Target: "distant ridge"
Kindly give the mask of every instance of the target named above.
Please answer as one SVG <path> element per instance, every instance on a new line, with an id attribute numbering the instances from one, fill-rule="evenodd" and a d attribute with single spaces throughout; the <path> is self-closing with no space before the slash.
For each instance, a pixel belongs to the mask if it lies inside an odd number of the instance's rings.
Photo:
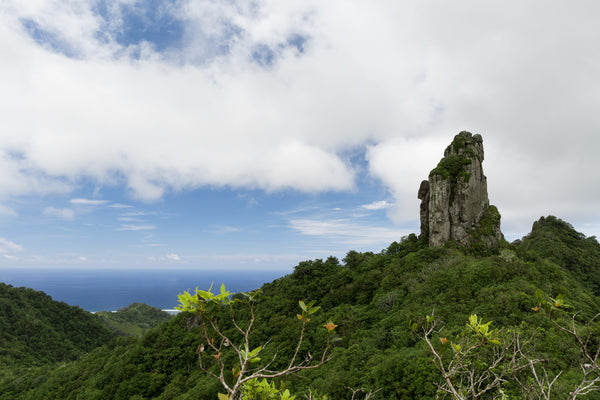
<path id="1" fill-rule="evenodd" d="M 157 325 L 170 319 L 172 314 L 143 303 L 133 303 L 130 305 L 113 312 L 101 311 L 96 313 L 103 321 L 108 328 L 120 336 L 136 336 L 141 337 L 143 334 Z"/>

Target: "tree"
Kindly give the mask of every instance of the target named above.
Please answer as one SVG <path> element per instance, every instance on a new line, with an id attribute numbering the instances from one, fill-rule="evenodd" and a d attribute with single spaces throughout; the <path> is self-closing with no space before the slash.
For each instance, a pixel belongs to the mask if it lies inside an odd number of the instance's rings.
<path id="1" fill-rule="evenodd" d="M 598 333 L 598 321 L 600 317 L 600 313 L 595 314 L 592 318 L 586 321 L 583 326 L 577 324 L 578 313 L 571 315 L 570 320 L 566 321 L 558 315 L 568 307 L 565 303 L 564 296 L 559 295 L 555 298 L 549 298 L 545 296 L 538 290 L 536 296 L 538 304 L 533 311 L 542 313 L 552 324 L 557 330 L 566 334 L 577 348 L 580 354 L 580 367 L 582 374 L 581 380 L 574 386 L 569 394 L 569 400 L 574 400 L 578 397 L 600 389 L 600 366 L 599 362 L 600 350 L 599 338 L 594 335 Z M 553 378 L 549 378 L 548 370 L 541 368 L 542 378 L 538 380 L 538 373 L 532 363 L 531 369 L 536 378 L 537 390 L 545 396 L 538 398 L 550 399 L 550 389 L 552 385 L 559 377 L 561 373 L 556 374 Z M 543 389 L 547 388 L 547 396 Z"/>
<path id="2" fill-rule="evenodd" d="M 432 335 L 440 332 L 442 328 L 436 329 L 439 321 L 432 315 L 427 315 L 419 333 L 419 324 L 415 323 L 411 324 L 412 330 L 423 340 L 434 357 L 432 361 L 442 376 L 442 381 L 435 384 L 438 388 L 437 398 L 443 398 L 449 395 L 455 400 L 476 399 L 483 397 L 496 399 L 505 397 L 502 386 L 507 380 L 511 360 L 510 353 L 512 341 L 506 341 L 503 331 L 490 328 L 491 322 L 484 322 L 474 314 L 469 317 L 465 331 L 461 334 L 456 342 L 450 340 L 445 337 L 440 337 L 441 348 L 433 344 Z"/>
<path id="3" fill-rule="evenodd" d="M 438 390 L 437 398 L 449 395 L 456 400 L 487 398 L 507 398 L 504 388 L 512 383 L 521 391 L 519 398 L 551 400 L 560 396 L 553 390 L 563 372 L 546 368 L 549 361 L 531 354 L 535 337 L 530 337 L 524 340 L 516 329 L 505 331 L 490 328 L 491 322 L 484 322 L 473 313 L 469 318 L 464 332 L 454 342 L 440 335 L 442 328 L 437 328 L 439 321 L 432 315 L 426 316 L 423 324 L 412 323 L 411 327 L 414 333 L 422 339 L 433 356 L 433 363 L 441 375 L 441 382 L 436 383 Z M 600 340 L 597 336 L 600 329 L 600 312 L 583 323 L 577 323 L 578 312 L 567 319 L 561 314 L 567 306 L 562 295 L 552 298 L 546 297 L 538 290 L 536 296 L 538 303 L 532 310 L 546 317 L 558 332 L 563 333 L 579 352 L 581 375 L 575 383 L 566 383 L 573 386 L 569 389 L 568 400 L 574 400 L 581 396 L 600 390 Z M 440 344 L 434 345 L 433 334 L 438 334 Z"/>
<path id="4" fill-rule="evenodd" d="M 193 313 L 192 325 L 199 325 L 204 343 L 200 344 L 197 349 L 198 359 L 200 369 L 220 382 L 227 394 L 219 394 L 219 400 L 241 400 L 246 384 L 248 389 L 262 384 L 258 379 L 273 379 L 301 371 L 320 367 L 330 359 L 328 353 L 331 347 L 331 338 L 337 326 L 332 321 L 324 325 L 327 332 L 327 341 L 320 357 L 314 358 L 310 352 L 301 352 L 308 324 L 313 314 L 320 310 L 314 300 L 308 303 L 299 300 L 301 311 L 297 316 L 301 323 L 295 350 L 289 362 L 281 369 L 274 369 L 273 365 L 277 357 L 277 351 L 266 363 L 259 357 L 269 342 L 256 346 L 252 345 L 251 333 L 256 319 L 255 304 L 262 291 L 258 290 L 248 293 L 240 293 L 234 297 L 221 285 L 220 294 L 213 294 L 210 289 L 206 291 L 196 289 L 194 296 L 187 291 L 178 296 L 180 304 L 177 310 Z M 229 323 L 234 328 L 227 331 L 224 327 Z M 282 398 L 291 398 L 284 391 Z"/>

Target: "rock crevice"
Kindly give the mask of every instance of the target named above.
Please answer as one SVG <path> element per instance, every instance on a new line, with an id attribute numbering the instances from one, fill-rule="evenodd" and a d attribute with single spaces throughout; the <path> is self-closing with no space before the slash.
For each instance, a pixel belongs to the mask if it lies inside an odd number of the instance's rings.
<path id="1" fill-rule="evenodd" d="M 444 152 L 444 156 L 430 173 L 428 179 L 421 183 L 417 196 L 421 201 L 420 210 L 421 232 L 420 237 L 428 242 L 430 247 L 440 247 L 452 240 L 459 245 L 467 247 L 482 246 L 489 249 L 497 246 L 502 237 L 500 229 L 500 216 L 496 208 L 489 205 L 486 177 L 483 173 L 482 163 L 484 159 L 483 141 L 480 135 L 463 131 L 458 134 Z"/>

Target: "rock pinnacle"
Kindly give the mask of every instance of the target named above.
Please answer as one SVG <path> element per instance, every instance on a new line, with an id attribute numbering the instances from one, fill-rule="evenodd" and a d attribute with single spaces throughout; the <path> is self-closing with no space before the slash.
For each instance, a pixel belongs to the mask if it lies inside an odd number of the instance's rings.
<path id="1" fill-rule="evenodd" d="M 495 206 L 490 206 L 487 191 L 487 180 L 483 172 L 482 163 L 484 158 L 483 141 L 481 135 L 463 131 L 458 134 L 444 152 L 444 156 L 430 173 L 428 179 L 421 183 L 417 196 L 421 201 L 420 210 L 421 232 L 420 238 L 428 242 L 430 247 L 441 247 L 451 240 L 459 245 L 472 249 L 486 250 L 497 248 L 499 241 L 503 238 L 500 228 L 500 214 Z"/>

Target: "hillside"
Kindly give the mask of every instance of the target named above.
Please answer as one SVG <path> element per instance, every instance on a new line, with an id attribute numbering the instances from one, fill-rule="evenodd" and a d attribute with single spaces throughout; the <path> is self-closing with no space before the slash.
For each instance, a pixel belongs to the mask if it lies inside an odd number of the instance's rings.
<path id="1" fill-rule="evenodd" d="M 168 320 L 172 317 L 170 314 L 159 309 L 142 303 L 134 303 L 126 307 L 120 309 L 115 312 L 101 311 L 96 313 L 102 320 L 107 328 L 121 336 L 133 336 L 140 337 L 152 328 L 159 324 Z"/>
<path id="2" fill-rule="evenodd" d="M 0 282 L 0 368 L 13 365 L 20 366 L 27 366 L 38 365 L 75 360 L 82 355 L 110 341 L 114 335 L 105 327 L 99 318 L 77 307 L 70 306 L 65 303 L 55 301 L 45 293 L 26 288 L 17 288 Z"/>
<path id="3" fill-rule="evenodd" d="M 585 284 L 593 290 L 596 295 L 600 295 L 600 247 L 595 237 L 586 238 L 583 234 L 575 231 L 570 224 L 553 216 L 539 218 L 533 225 L 531 233 L 523 239 L 520 249 L 524 254 L 532 253 L 549 260 L 569 270 Z"/>
<path id="4" fill-rule="evenodd" d="M 434 312 L 444 326 L 443 334 L 452 339 L 462 331 L 469 315 L 475 313 L 499 328 L 518 330 L 523 337 L 536 337 L 532 350 L 539 356 L 553 361 L 547 365 L 551 373 L 564 372 L 553 388 L 555 399 L 566 398 L 570 387 L 580 374 L 578 354 L 569 338 L 553 329 L 547 320 L 531 310 L 536 306 L 535 293 L 538 289 L 551 296 L 565 294 L 570 312 L 579 312 L 578 321 L 586 321 L 600 309 L 600 297 L 594 292 L 595 264 L 600 246 L 594 238 L 587 238 L 558 218 L 546 217 L 535 223 L 531 234 L 511 245 L 506 244 L 493 256 L 477 256 L 461 249 L 431 248 L 412 235 L 376 254 L 350 251 L 341 263 L 337 258 L 300 262 L 293 273 L 263 286 L 264 295 L 257 305 L 257 320 L 251 341 L 256 345 L 270 340 L 264 355 L 279 353 L 273 368 L 283 365 L 293 351 L 294 338 L 299 329 L 298 300 L 316 299 L 323 310 L 313 316 L 307 336 L 306 349 L 317 352 L 324 345 L 321 325 L 330 320 L 335 321 L 340 341 L 335 344 L 332 360 L 321 368 L 283 379 L 288 387 L 301 398 L 310 389 L 329 394 L 330 400 L 351 398 L 351 389 L 379 390 L 372 399 L 434 399 L 439 375 L 423 342 L 410 331 L 410 323 Z M 146 333 L 141 339 L 118 338 L 57 370 L 46 367 L 37 368 L 19 376 L 12 375 L 0 381 L 0 399 L 23 399 L 34 398 L 57 399 L 81 398 L 92 399 L 215 399 L 219 390 L 218 383 L 199 370 L 196 350 L 201 341 L 200 331 L 191 325 L 187 315 L 181 314 Z M 561 252 L 550 254 L 544 249 L 564 248 Z M 506 385 L 506 392 L 517 391 L 514 386 Z M 569 254 L 568 263 L 562 258 Z"/>

